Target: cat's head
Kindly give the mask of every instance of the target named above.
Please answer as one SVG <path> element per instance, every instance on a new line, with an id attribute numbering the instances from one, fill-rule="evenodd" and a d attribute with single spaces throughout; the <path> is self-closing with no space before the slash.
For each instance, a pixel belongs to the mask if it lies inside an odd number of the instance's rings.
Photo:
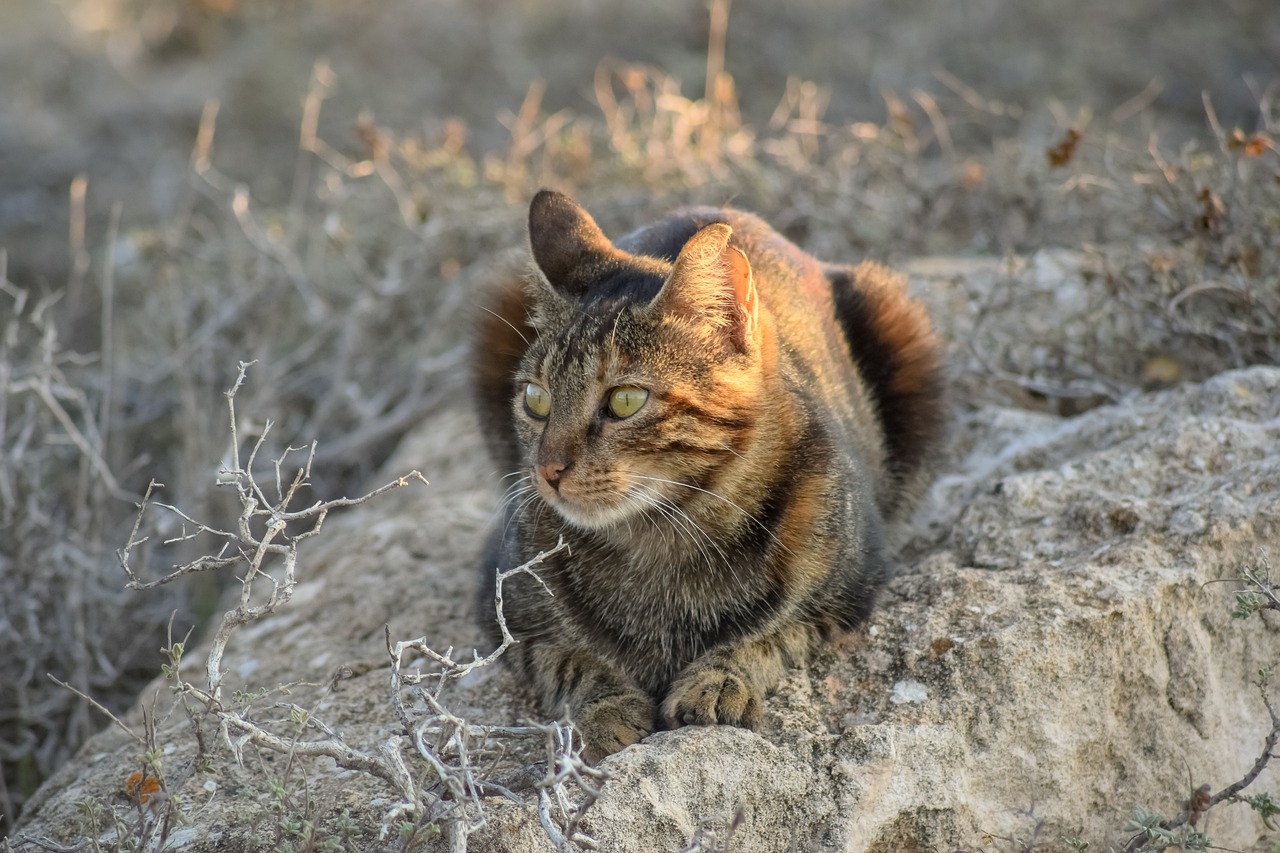
<path id="1" fill-rule="evenodd" d="M 582 528 L 603 529 L 647 513 L 669 516 L 690 499 L 717 488 L 717 474 L 734 456 L 741 456 L 760 415 L 762 329 L 751 268 L 744 254 L 730 243 L 731 227 L 721 223 L 707 225 L 687 240 L 673 262 L 626 253 L 613 245 L 586 211 L 564 195 L 543 190 L 531 202 L 529 231 L 534 267 L 529 278 L 534 300 L 531 320 L 538 333 L 517 371 L 513 411 L 524 460 L 538 494 L 567 521 Z"/>

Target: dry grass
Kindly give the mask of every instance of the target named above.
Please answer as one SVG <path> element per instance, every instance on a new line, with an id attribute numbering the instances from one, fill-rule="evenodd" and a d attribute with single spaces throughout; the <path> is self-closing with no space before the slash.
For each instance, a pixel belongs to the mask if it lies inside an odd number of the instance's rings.
<path id="1" fill-rule="evenodd" d="M 766 124 L 746 121 L 712 27 L 706 90 L 694 97 L 662 69 L 608 60 L 591 81 L 599 112 L 544 108 L 545 90 L 536 82 L 504 121 L 510 139 L 497 150 L 476 147 L 460 120 L 428 130 L 388 129 L 364 115 L 344 115 L 349 143 L 326 141 L 319 131 L 336 75 L 324 63 L 315 67 L 285 202 L 265 204 L 219 167 L 217 104 L 205 107 L 178 216 L 151 226 L 86 233 L 82 188 L 72 187 L 71 279 L 58 289 L 0 276 L 0 554 L 0 683 L 17 686 L 0 704 L 1 809 L 9 822 L 34 790 L 99 724 L 83 701 L 44 678 L 47 671 L 119 712 L 154 670 L 171 609 L 179 626 L 206 623 L 221 590 L 194 582 L 163 596 L 129 594 L 111 557 L 150 479 L 166 481 L 171 500 L 193 516 L 218 517 L 230 506 L 208 488 L 210 449 L 220 446 L 221 419 L 210 409 L 242 360 L 260 363 L 243 410 L 276 412 L 275 434 L 297 442 L 324 438 L 311 466 L 311 482 L 321 497 L 357 492 L 424 412 L 465 391 L 458 377 L 465 353 L 460 323 L 470 293 L 519 243 L 524 200 L 540 185 L 554 185 L 585 197 L 611 233 L 682 202 L 732 203 L 764 212 L 778 227 L 820 256 L 900 260 L 924 253 L 1035 254 L 1056 246 L 1086 253 L 1091 276 L 1061 284 L 1077 294 L 1072 316 L 1032 342 L 1018 333 L 1022 319 L 1046 305 L 1027 293 L 1025 267 L 1011 260 L 1008 279 L 979 313 L 991 316 L 990 331 L 961 362 L 962 403 L 990 399 L 1076 411 L 1143 387 L 1209 375 L 1225 368 L 1276 360 L 1280 351 L 1280 122 L 1269 94 L 1259 98 L 1256 127 L 1218 127 L 1207 100 L 1208 133 L 1174 151 L 1132 131 L 1128 113 L 1095 119 L 1050 106 L 1018 111 L 941 72 L 939 91 L 884 92 L 887 119 L 880 123 L 828 121 L 829 90 L 794 78 Z"/>

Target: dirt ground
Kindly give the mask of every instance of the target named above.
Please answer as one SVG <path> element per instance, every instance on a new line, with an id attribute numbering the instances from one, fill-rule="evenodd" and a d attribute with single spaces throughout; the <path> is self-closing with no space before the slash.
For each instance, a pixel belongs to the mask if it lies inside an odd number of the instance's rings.
<path id="1" fill-rule="evenodd" d="M 719 83 L 706 85 L 721 53 L 707 5 L 669 1 L 588 3 L 578 0 L 6 0 L 0 4 L 0 391 L 0 683 L 19 683 L 18 700 L 0 699 L 0 833 L 36 788 L 102 721 L 42 674 L 51 671 L 120 710 L 158 667 L 155 649 L 171 609 L 181 625 L 202 624 L 217 604 L 217 585 L 143 603 L 125 595 L 113 553 L 126 539 L 132 506 L 152 475 L 168 484 L 175 504 L 217 509 L 208 484 L 224 444 L 222 398 L 238 359 L 260 358 L 254 392 L 287 437 L 324 438 L 315 479 L 331 491 L 363 485 L 423 411 L 459 389 L 460 328 L 437 324 L 520 238 L 527 194 L 544 179 L 579 193 L 613 234 L 639 217 L 688 200 L 756 207 L 790 236 L 826 258 L 908 260 L 923 255 L 1033 253 L 1050 247 L 1127 246 L 1141 257 L 1098 256 L 1102 298 L 1130 286 L 1125 322 L 1156 317 L 1132 335 L 1133 352 L 1098 355 L 1086 328 L 1059 346 L 1020 342 L 958 383 L 962 404 L 1014 387 L 1010 400 L 1069 414 L 1129 388 L 1275 359 L 1280 300 L 1273 259 L 1280 256 L 1276 95 L 1280 94 L 1280 15 L 1273 0 L 960 0 L 944 4 L 887 0 L 713 3 L 728 15 Z M 1197 325 L 1162 308 L 1205 296 L 1199 269 L 1243 281 Z M 1045 369 L 1033 382 L 1018 381 L 1029 364 Z M 414 285 L 429 280 L 446 285 L 420 294 Z"/>

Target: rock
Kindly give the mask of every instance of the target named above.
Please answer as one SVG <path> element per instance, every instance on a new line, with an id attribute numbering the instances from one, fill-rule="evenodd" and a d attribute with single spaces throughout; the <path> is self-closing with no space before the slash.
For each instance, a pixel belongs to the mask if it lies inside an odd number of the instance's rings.
<path id="1" fill-rule="evenodd" d="M 788 678 L 770 702 L 762 731 L 696 727 L 656 734 L 606 761 L 611 778 L 580 826 L 604 850 L 680 850 L 698 835 L 706 849 L 910 851 L 985 846 L 987 835 L 1051 840 L 1079 836 L 1099 849 L 1122 845 L 1135 804 L 1172 817 L 1202 782 L 1216 791 L 1245 774 L 1259 754 L 1271 723 L 1253 680 L 1280 658 L 1280 621 L 1268 613 L 1240 622 L 1230 616 L 1239 570 L 1280 556 L 1280 369 L 1256 367 L 1060 418 L 991 404 L 957 417 L 949 463 L 901 544 L 900 571 L 868 629 L 834 645 Z M 457 405 L 442 410 L 401 447 L 387 469 L 388 478 L 418 467 L 431 481 L 334 515 L 320 536 L 302 543 L 298 587 L 287 607 L 233 636 L 225 660 L 229 693 L 305 682 L 252 701 L 254 718 L 285 736 L 323 737 L 289 716 L 292 705 L 307 709 L 353 748 L 374 755 L 400 729 L 389 698 L 383 625 L 395 640 L 424 634 L 435 649 L 484 647 L 470 616 L 478 549 L 496 501 L 472 417 Z M 14 838 L 118 841 L 111 819 L 92 820 L 93 802 L 157 837 L 169 799 L 163 792 L 141 807 L 129 804 L 124 785 L 147 751 L 143 710 L 154 720 L 152 740 L 187 823 L 169 833 L 169 849 L 228 851 L 300 846 L 307 824 L 358 849 L 401 849 L 398 827 L 378 835 L 398 796 L 386 782 L 323 758 L 291 757 L 241 743 L 241 764 L 217 731 L 205 731 L 209 760 L 183 774 L 197 748 L 191 724 L 159 681 L 126 720 L 141 740 L 113 726 L 98 735 L 32 799 Z M 473 723 L 516 724 L 537 715 L 532 700 L 508 670 L 489 666 L 444 693 L 447 706 Z M 553 850 L 536 814 L 536 792 L 508 773 L 527 805 L 487 797 L 488 822 L 467 839 L 474 851 Z M 1236 850 L 1258 845 L 1265 827 L 1237 804 L 1210 813 L 1214 842 Z M 203 646 L 187 651 L 183 677 L 199 685 Z M 420 828 L 413 840 L 443 849 L 445 841 Z M 1271 769 L 1256 785 L 1274 790 L 1280 777 Z M 412 765 L 420 785 L 431 784 L 429 767 Z M 342 666 L 351 676 L 330 688 L 331 675 Z"/>

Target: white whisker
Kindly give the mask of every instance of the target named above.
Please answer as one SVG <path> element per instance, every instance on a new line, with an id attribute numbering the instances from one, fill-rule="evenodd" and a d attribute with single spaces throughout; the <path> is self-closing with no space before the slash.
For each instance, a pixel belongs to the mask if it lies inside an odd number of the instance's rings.
<path id="1" fill-rule="evenodd" d="M 482 310 L 490 314 L 494 317 L 501 321 L 515 332 L 520 337 L 527 347 L 530 343 L 522 331 L 501 315 L 485 306 L 481 306 Z"/>
<path id="2" fill-rule="evenodd" d="M 499 503 L 498 510 L 500 514 L 506 510 L 509 505 L 517 499 L 523 496 L 532 490 L 532 476 L 525 475 L 507 487 Z"/>
<path id="3" fill-rule="evenodd" d="M 731 561 L 714 537 L 709 534 L 680 507 L 651 489 L 638 487 L 627 494 L 652 509 L 671 522 L 669 529 L 674 534 L 682 535 L 699 550 L 708 566 L 715 565 L 711 554 L 707 549 L 708 544 L 715 551 L 721 564 L 732 570 Z"/>
<path id="4" fill-rule="evenodd" d="M 514 475 L 522 476 L 508 487 L 499 503 L 498 514 L 500 518 L 505 517 L 503 528 L 504 537 L 513 520 L 520 518 L 530 503 L 540 498 L 532 483 L 532 475 L 518 471 Z"/>
<path id="5" fill-rule="evenodd" d="M 633 478 L 640 480 L 646 480 L 686 488 L 713 497 L 738 511 L 742 516 L 765 532 L 778 546 L 789 552 L 789 550 L 773 532 L 757 518 L 733 501 L 714 491 L 696 486 L 692 484 L 674 480 L 636 474 L 632 473 Z"/>

